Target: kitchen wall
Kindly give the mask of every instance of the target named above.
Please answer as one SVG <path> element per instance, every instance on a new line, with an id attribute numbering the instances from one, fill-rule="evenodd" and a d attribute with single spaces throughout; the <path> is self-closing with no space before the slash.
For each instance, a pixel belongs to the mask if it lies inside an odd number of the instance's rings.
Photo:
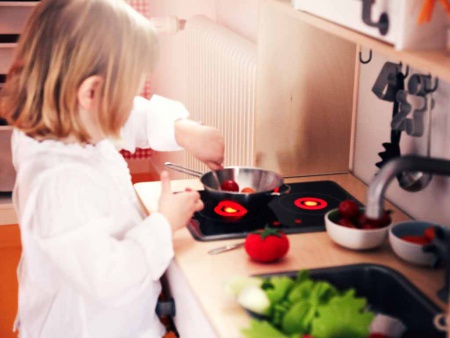
<path id="1" fill-rule="evenodd" d="M 158 1 L 156 0 L 148 0 L 150 5 L 150 11 L 154 16 L 165 15 L 174 15 L 186 19 L 195 15 L 205 15 L 247 38 L 256 42 L 256 35 L 257 19 L 259 3 L 264 0 L 173 0 Z"/>
<path id="2" fill-rule="evenodd" d="M 355 142 L 354 165 L 352 169 L 355 175 L 368 184 L 378 170 L 374 163 L 381 161 L 378 153 L 384 151 L 381 143 L 390 142 L 390 124 L 392 116 L 392 103 L 379 100 L 372 91 L 372 87 L 384 63 L 388 61 L 397 62 L 397 60 L 388 60 L 382 55 L 374 54 L 369 64 L 361 66 L 358 101 L 358 109 Z M 396 180 L 392 181 L 387 191 L 387 197 L 412 217 L 436 222 L 446 226 L 450 226 L 450 178 L 435 175 L 428 186 L 420 192 L 408 192 L 400 188 Z M 432 124 L 431 122 L 430 156 L 439 158 L 450 159 L 450 84 L 440 80 L 438 88 L 433 95 L 435 105 L 431 112 Z M 426 155 L 427 136 L 417 137 L 412 137 L 403 132 L 401 138 L 401 147 L 402 154 L 413 154 Z M 408 71 L 410 76 L 418 71 L 412 68 Z M 363 50 L 362 55 L 367 56 L 369 51 Z M 409 77 L 405 81 L 406 85 Z"/>
<path id="3" fill-rule="evenodd" d="M 356 176 L 368 184 L 379 169 L 374 164 L 380 160 L 378 153 L 383 151 L 382 142 L 389 142 L 390 134 L 390 123 L 392 111 L 392 103 L 381 101 L 371 91 L 374 82 L 384 62 L 389 61 L 381 55 L 374 54 L 371 62 L 366 65 L 361 65 L 359 81 L 360 80 L 354 149 L 354 157 L 351 162 L 352 166 L 350 170 Z M 149 0 L 152 15 L 158 16 L 165 15 L 173 15 L 184 18 L 200 14 L 205 15 L 221 23 L 229 28 L 253 41 L 257 42 L 258 5 L 265 0 L 169 0 L 163 1 Z M 412 217 L 436 222 L 446 226 L 450 226 L 450 190 L 450 180 L 441 176 L 435 176 L 428 187 L 422 191 L 413 193 L 402 190 L 394 180 L 387 190 L 387 197 Z M 448 118 L 450 111 L 450 84 L 441 81 L 438 89 L 434 96 L 436 103 L 432 113 L 431 156 L 450 159 L 450 118 Z M 155 74 L 154 91 L 159 94 L 177 98 L 177 83 L 182 70 L 172 69 L 177 62 L 173 58 L 183 55 L 176 51 L 177 46 L 176 35 L 162 37 L 162 50 L 161 61 Z M 425 137 L 411 137 L 403 133 L 402 137 L 401 148 L 403 154 L 413 153 L 424 154 L 425 148 Z M 160 162 L 175 154 L 161 154 Z M 368 50 L 363 50 L 364 55 L 368 54 Z M 414 73 L 415 69 L 410 69 L 410 74 Z"/>
<path id="4" fill-rule="evenodd" d="M 181 19 L 187 19 L 197 15 L 203 15 L 208 17 L 213 20 L 218 22 L 252 41 L 256 41 L 257 23 L 257 17 L 259 2 L 264 0 L 169 0 L 162 1 L 153 0 L 148 0 L 151 16 L 163 16 L 168 15 L 175 16 Z M 176 68 L 180 63 L 176 59 L 183 57 L 184 53 L 180 48 L 179 38 L 178 34 L 170 35 L 163 34 L 160 38 L 161 49 L 161 53 L 157 68 L 154 73 L 154 77 L 153 90 L 161 95 L 167 95 L 176 99 L 181 97 L 181 91 L 182 91 L 180 78 L 185 70 Z"/>
<path id="5" fill-rule="evenodd" d="M 169 0 L 162 1 L 153 0 L 148 0 L 151 17 L 166 16 L 175 16 L 181 19 L 188 19 L 197 15 L 203 15 L 225 26 L 253 42 L 257 41 L 257 23 L 259 3 L 264 0 Z M 183 81 L 179 81 L 184 77 L 185 69 L 181 69 L 177 58 L 182 58 L 185 54 L 180 34 L 161 34 L 160 39 L 160 57 L 153 75 L 152 89 L 154 93 L 175 99 L 182 100 L 183 94 Z M 148 161 L 136 161 L 131 163 L 131 170 L 135 172 L 150 170 L 160 172 L 163 168 L 163 163 L 167 161 L 183 164 L 185 163 L 185 152 L 171 152 L 169 153 L 157 153 Z M 171 177 L 177 179 L 187 177 L 183 174 L 171 171 Z"/>

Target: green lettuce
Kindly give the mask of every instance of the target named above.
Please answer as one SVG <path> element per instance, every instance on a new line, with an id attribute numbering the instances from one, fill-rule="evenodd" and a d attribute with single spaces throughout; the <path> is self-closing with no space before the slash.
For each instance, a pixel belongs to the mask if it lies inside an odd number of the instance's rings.
<path id="1" fill-rule="evenodd" d="M 277 276 L 266 278 L 261 287 L 265 292 L 271 303 L 267 320 L 261 321 L 252 321 L 250 327 L 242 331 L 246 338 L 271 338 L 298 337 L 304 334 L 310 334 L 315 338 L 366 338 L 369 334 L 370 324 L 374 317 L 373 313 L 366 310 L 367 302 L 365 298 L 356 297 L 354 288 L 340 293 L 332 284 L 325 281 L 313 281 L 306 270 L 301 270 L 295 279 L 284 276 Z"/>
<path id="2" fill-rule="evenodd" d="M 374 313 L 366 310 L 367 302 L 365 298 L 357 298 L 354 294 L 354 290 L 350 290 L 341 296 L 337 296 L 330 300 L 329 303 L 318 308 L 318 316 L 313 320 L 311 333 L 313 337 L 318 338 L 365 338 L 369 336 L 370 325 L 374 317 Z"/>
<path id="3" fill-rule="evenodd" d="M 292 287 L 294 284 L 294 280 L 286 276 L 274 276 L 263 282 L 262 287 L 265 291 L 265 292 L 272 304 L 279 302 L 284 299 L 287 293 Z"/>
<path id="4" fill-rule="evenodd" d="M 270 324 L 269 322 L 265 321 L 252 320 L 249 328 L 241 330 L 245 337 L 250 338 L 286 338 L 287 336 L 285 335 Z"/>

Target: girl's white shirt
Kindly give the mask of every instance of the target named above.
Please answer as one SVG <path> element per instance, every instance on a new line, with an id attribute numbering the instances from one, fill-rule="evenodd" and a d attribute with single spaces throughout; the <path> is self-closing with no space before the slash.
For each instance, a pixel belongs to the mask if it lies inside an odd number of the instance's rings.
<path id="1" fill-rule="evenodd" d="M 13 160 L 17 173 L 17 177 L 13 200 L 18 216 L 22 243 L 22 256 L 18 271 L 19 289 L 19 309 L 16 323 L 22 338 L 54 338 L 61 337 L 118 338 L 163 337 L 164 329 L 155 313 L 155 307 L 161 290 L 160 279 L 174 255 L 171 228 L 164 216 L 153 212 L 148 218 L 142 211 L 133 187 L 127 163 L 110 140 L 103 140 L 94 145 L 65 144 L 59 141 L 48 140 L 40 142 L 15 129 L 12 141 Z M 137 147 L 148 147 L 162 151 L 181 150 L 175 141 L 174 126 L 175 120 L 189 116 L 187 110 L 178 102 L 155 96 L 150 100 L 138 97 L 134 100 L 134 107 L 129 119 L 123 129 L 123 148 L 132 151 Z"/>

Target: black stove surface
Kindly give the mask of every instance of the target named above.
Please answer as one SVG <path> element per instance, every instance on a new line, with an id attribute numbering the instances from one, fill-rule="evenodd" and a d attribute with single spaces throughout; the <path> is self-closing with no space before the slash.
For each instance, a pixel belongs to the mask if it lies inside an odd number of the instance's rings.
<path id="1" fill-rule="evenodd" d="M 205 207 L 202 211 L 195 213 L 187 228 L 195 239 L 201 241 L 210 241 L 245 237 L 250 233 L 267 225 L 278 228 L 287 234 L 325 231 L 324 216 L 329 210 L 337 208 L 340 202 L 347 199 L 355 200 L 362 206 L 360 202 L 336 183 L 332 181 L 315 181 L 289 184 L 292 190 L 288 194 L 273 198 L 266 206 L 257 210 L 248 210 L 245 215 L 237 219 L 227 219 L 219 215 L 214 211 L 218 203 L 209 199 L 206 191 L 200 191 L 201 197 Z"/>

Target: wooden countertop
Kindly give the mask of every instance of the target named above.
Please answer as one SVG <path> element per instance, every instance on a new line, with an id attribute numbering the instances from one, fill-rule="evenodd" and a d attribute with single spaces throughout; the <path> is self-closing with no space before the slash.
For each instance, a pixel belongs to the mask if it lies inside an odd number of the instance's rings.
<path id="1" fill-rule="evenodd" d="M 218 336 L 223 337 L 239 337 L 241 329 L 249 326 L 249 317 L 239 306 L 236 301 L 226 294 L 224 290 L 225 282 L 231 277 L 238 275 L 246 275 L 335 266 L 359 263 L 373 263 L 387 266 L 399 271 L 428 296 L 432 301 L 443 309 L 447 308 L 436 296 L 436 291 L 443 286 L 444 278 L 443 269 L 436 270 L 414 266 L 402 261 L 394 255 L 387 242 L 379 249 L 364 252 L 348 250 L 339 246 L 330 240 L 326 232 L 321 232 L 289 235 L 291 247 L 287 256 L 280 262 L 268 264 L 257 263 L 250 260 L 243 249 L 238 249 L 216 255 L 208 255 L 208 250 L 230 243 L 242 241 L 242 239 L 202 242 L 194 240 L 187 228 L 177 232 L 174 237 L 175 255 L 175 260 L 185 277 L 194 295 Z M 286 183 L 326 180 L 335 181 L 355 197 L 365 203 L 367 186 L 362 182 L 350 174 L 340 174 L 337 175 L 316 176 L 292 179 L 287 179 Z M 160 190 L 160 182 L 145 182 L 135 184 L 135 188 L 144 205 L 150 212 L 155 210 Z M 187 187 L 195 189 L 203 189 L 199 179 L 172 181 L 172 190 L 180 191 Z M 393 221 L 397 222 L 408 219 L 406 215 L 386 201 L 386 207 L 395 211 L 392 215 Z"/>

